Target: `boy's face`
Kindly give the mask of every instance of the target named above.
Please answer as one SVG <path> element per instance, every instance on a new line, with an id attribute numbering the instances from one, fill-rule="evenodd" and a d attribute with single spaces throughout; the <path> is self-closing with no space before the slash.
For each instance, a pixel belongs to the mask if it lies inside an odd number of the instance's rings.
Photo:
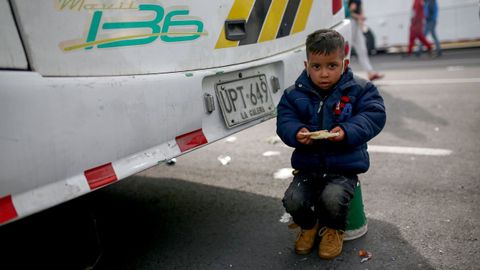
<path id="1" fill-rule="evenodd" d="M 305 67 L 313 83 L 318 87 L 323 90 L 328 90 L 332 88 L 340 79 L 349 62 L 348 59 L 343 60 L 343 54 L 338 50 L 334 52 L 327 55 L 323 54 L 315 54 L 309 53 L 308 61 L 305 61 Z"/>

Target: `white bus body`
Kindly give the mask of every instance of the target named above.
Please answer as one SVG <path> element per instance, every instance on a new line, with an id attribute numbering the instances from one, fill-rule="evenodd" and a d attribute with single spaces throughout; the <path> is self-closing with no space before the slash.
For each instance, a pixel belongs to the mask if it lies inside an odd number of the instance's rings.
<path id="1" fill-rule="evenodd" d="M 390 49 L 395 50 L 408 45 L 409 30 L 413 1 L 383 0 L 363 0 L 364 12 L 367 18 L 366 23 L 375 36 L 375 48 L 378 50 L 386 50 Z M 440 42 L 444 44 L 450 43 L 476 41 L 480 41 L 479 0 L 437 0 L 439 11 L 436 31 Z M 432 40 L 430 36 L 426 38 Z"/>
<path id="2" fill-rule="evenodd" d="M 220 0 L 215 1 L 119 0 L 0 0 L 0 226 L 90 192 L 197 148 L 274 117 L 277 103 L 284 89 L 292 84 L 302 70 L 305 57 L 304 41 L 308 34 L 320 28 L 334 28 L 350 39 L 350 23 L 345 19 L 341 0 Z"/>

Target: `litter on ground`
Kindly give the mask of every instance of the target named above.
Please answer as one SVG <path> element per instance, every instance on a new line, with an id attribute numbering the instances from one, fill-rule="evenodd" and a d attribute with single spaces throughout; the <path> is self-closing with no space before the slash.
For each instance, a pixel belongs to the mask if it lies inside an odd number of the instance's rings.
<path id="1" fill-rule="evenodd" d="M 361 249 L 360 251 L 359 249 L 358 255 L 362 258 L 360 262 L 363 263 L 371 259 L 372 259 L 372 253 L 368 251 Z"/>
<path id="2" fill-rule="evenodd" d="M 220 163 L 223 165 L 227 165 L 231 160 L 231 157 L 229 156 L 221 155 L 217 157 L 217 160 L 221 162 Z"/>

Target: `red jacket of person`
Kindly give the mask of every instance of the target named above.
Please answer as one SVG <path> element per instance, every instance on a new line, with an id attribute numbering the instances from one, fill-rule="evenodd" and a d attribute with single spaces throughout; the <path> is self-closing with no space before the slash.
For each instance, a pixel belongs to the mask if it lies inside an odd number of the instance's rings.
<path id="1" fill-rule="evenodd" d="M 423 33 L 423 23 L 425 15 L 424 14 L 424 5 L 423 0 L 414 0 L 411 22 L 411 31 L 420 32 L 418 33 Z"/>

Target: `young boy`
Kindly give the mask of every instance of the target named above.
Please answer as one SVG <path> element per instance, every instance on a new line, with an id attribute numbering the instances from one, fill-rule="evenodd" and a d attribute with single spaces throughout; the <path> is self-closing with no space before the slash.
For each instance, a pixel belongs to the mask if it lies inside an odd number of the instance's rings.
<path id="1" fill-rule="evenodd" d="M 348 66 L 349 60 L 345 58 L 344 40 L 340 33 L 333 30 L 319 30 L 307 36 L 306 45 L 307 59 L 304 70 L 293 86 L 286 89 L 278 105 L 277 124 L 277 133 L 286 144 L 295 148 L 290 161 L 294 170 L 294 179 L 286 191 L 282 202 L 287 212 L 293 217 L 293 221 L 302 228 L 295 244 L 295 251 L 299 254 L 306 254 L 312 251 L 317 232 L 322 237 L 319 247 L 319 257 L 326 259 L 332 259 L 341 254 L 343 243 L 343 234 L 346 227 L 346 220 L 349 203 L 353 196 L 358 179 L 357 174 L 365 172 L 369 169 L 369 159 L 366 143 L 381 131 L 386 121 L 386 115 L 383 100 L 375 86 L 371 83 L 354 75 Z M 315 139 L 310 132 L 328 129 L 328 139 Z"/>

